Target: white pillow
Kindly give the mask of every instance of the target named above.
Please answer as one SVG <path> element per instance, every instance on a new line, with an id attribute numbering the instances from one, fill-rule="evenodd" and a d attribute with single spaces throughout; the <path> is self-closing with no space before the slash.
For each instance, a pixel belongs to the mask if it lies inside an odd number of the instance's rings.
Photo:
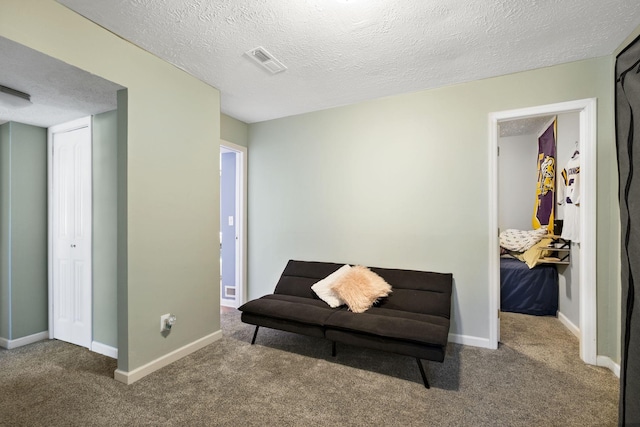
<path id="1" fill-rule="evenodd" d="M 335 292 L 331 288 L 335 282 L 339 279 L 351 269 L 351 265 L 344 265 L 330 275 L 311 286 L 311 289 L 315 292 L 317 296 L 329 305 L 330 307 L 334 308 L 346 304 L 343 300 L 339 298 Z"/>

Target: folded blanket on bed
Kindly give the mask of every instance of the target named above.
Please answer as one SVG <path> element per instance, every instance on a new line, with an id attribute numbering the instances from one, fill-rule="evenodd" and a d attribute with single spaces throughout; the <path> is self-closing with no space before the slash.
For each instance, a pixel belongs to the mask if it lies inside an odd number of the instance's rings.
<path id="1" fill-rule="evenodd" d="M 530 269 L 534 267 L 539 264 L 541 259 L 546 257 L 552 254 L 553 250 L 545 250 L 544 248 L 548 247 L 552 242 L 553 238 L 544 238 L 527 250 L 521 253 L 517 252 L 509 252 L 512 256 L 527 264 Z"/>
<path id="2" fill-rule="evenodd" d="M 539 242 L 544 237 L 548 234 L 548 230 L 545 228 L 538 228 L 540 229 L 526 231 L 522 230 L 510 229 L 504 231 L 500 233 L 500 246 L 510 251 L 525 252 Z"/>

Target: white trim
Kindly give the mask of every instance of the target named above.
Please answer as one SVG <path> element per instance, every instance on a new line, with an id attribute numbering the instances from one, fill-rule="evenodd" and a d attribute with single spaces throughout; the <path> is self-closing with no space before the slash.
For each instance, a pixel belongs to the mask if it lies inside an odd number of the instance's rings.
<path id="1" fill-rule="evenodd" d="M 597 325 L 596 250 L 597 187 L 596 171 L 597 165 L 597 107 L 595 98 L 590 100 L 584 107 L 580 113 L 580 140 L 579 145 L 581 168 L 581 206 L 582 212 L 580 217 L 580 252 L 579 274 L 580 280 L 579 307 L 580 313 L 579 326 L 582 333 L 580 344 L 580 357 L 587 363 L 596 365 L 597 345 Z"/>
<path id="2" fill-rule="evenodd" d="M 449 333 L 448 338 L 449 342 L 476 347 L 492 349 L 490 340 L 486 338 L 482 338 L 473 336 L 464 335 Z"/>
<path id="3" fill-rule="evenodd" d="M 563 314 L 560 312 L 558 312 L 557 315 L 558 320 L 574 335 L 579 339 L 580 337 L 580 329 Z"/>
<path id="4" fill-rule="evenodd" d="M 597 350 L 597 306 L 596 283 L 596 204 L 597 102 L 596 98 L 579 100 L 506 111 L 490 113 L 488 118 L 489 124 L 489 194 L 489 265 L 489 338 L 492 348 L 497 348 L 499 337 L 499 324 L 497 316 L 500 291 L 499 283 L 498 202 L 498 171 L 497 160 L 498 138 L 498 123 L 505 120 L 580 111 L 580 135 L 579 148 L 581 155 L 581 166 L 582 212 L 580 216 L 581 226 L 581 252 L 579 268 L 580 276 L 580 357 L 586 363 L 595 365 Z"/>
<path id="5" fill-rule="evenodd" d="M 49 336 L 54 337 L 53 324 L 54 316 L 52 306 L 53 308 L 53 226 L 52 228 L 53 220 L 53 135 L 52 128 L 47 129 L 47 164 L 48 168 L 47 175 L 47 206 L 48 236 L 48 256 L 48 270 L 47 274 L 48 296 L 48 330 Z"/>
<path id="6" fill-rule="evenodd" d="M 488 272 L 489 288 L 489 345 L 487 348 L 494 349 L 498 348 L 500 322 L 499 317 L 499 285 L 500 281 L 499 260 L 499 231 L 498 227 L 499 219 L 498 190 L 498 117 L 496 113 L 489 114 L 489 152 L 488 167 L 489 175 L 488 179 L 489 191 L 489 210 L 488 214 L 489 224 Z"/>
<path id="7" fill-rule="evenodd" d="M 237 153 L 236 162 L 237 183 L 236 187 L 239 193 L 236 196 L 236 226 L 238 244 L 236 246 L 236 297 L 232 305 L 227 305 L 230 303 L 223 303 L 221 297 L 221 305 L 236 308 L 247 301 L 247 231 L 247 163 L 248 151 L 246 147 L 235 144 L 225 140 L 220 140 L 220 147 Z"/>
<path id="8" fill-rule="evenodd" d="M 117 369 L 114 373 L 114 379 L 125 384 L 129 385 L 154 372 L 192 353 L 222 338 L 222 331 L 219 330 L 173 351 L 131 371 L 124 371 Z"/>
<path id="9" fill-rule="evenodd" d="M 6 339 L 0 337 L 0 347 L 10 350 L 16 348 L 34 343 L 40 341 L 44 340 L 49 338 L 49 334 L 47 330 L 42 332 L 38 333 L 15 339 L 11 340 Z"/>
<path id="10" fill-rule="evenodd" d="M 95 341 L 92 341 L 91 346 L 91 351 L 104 355 L 117 360 L 118 356 L 118 349 L 114 347 Z"/>
<path id="11" fill-rule="evenodd" d="M 49 127 L 48 129 L 48 133 L 57 133 L 68 132 L 86 127 L 91 128 L 91 116 L 85 117 L 67 122 Z"/>
<path id="12" fill-rule="evenodd" d="M 619 378 L 620 376 L 620 366 L 611 359 L 609 357 L 605 356 L 598 355 L 596 359 L 596 365 L 598 366 L 607 368 L 612 371 L 614 375 Z"/>

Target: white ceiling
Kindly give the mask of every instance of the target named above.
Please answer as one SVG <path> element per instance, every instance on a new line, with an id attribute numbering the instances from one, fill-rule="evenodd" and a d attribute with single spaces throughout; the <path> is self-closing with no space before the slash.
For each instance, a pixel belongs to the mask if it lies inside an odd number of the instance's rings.
<path id="1" fill-rule="evenodd" d="M 0 123 L 11 121 L 43 127 L 47 127 L 84 117 L 116 109 L 116 91 L 123 87 L 106 80 L 0 36 L 0 85 L 30 94 L 32 105 L 22 108 L 9 108 L 0 103 Z"/>
<path id="2" fill-rule="evenodd" d="M 57 0 L 65 5 L 122 37 L 177 66 L 220 90 L 222 112 L 249 123 L 303 113 L 401 93 L 406 93 L 573 61 L 611 54 L 640 23 L 640 8 L 637 0 L 417 0 L 410 1 L 372 0 L 111 0 Z M 271 75 L 246 58 L 242 53 L 261 45 L 289 68 L 285 72 Z"/>
<path id="3" fill-rule="evenodd" d="M 640 10 L 636 0 L 517 0 L 439 0 L 402 2 L 387 0 L 298 0 L 291 2 L 272 0 L 110 0 L 57 0 L 110 30 L 221 90 L 222 112 L 249 123 L 303 113 L 401 93 L 406 93 L 566 62 L 611 54 L 640 23 Z M 0 37 L 0 84 L 29 93 L 34 105 L 20 109 L 0 108 L 0 122 L 16 121 L 45 127 L 116 108 L 115 91 L 122 87 L 77 68 Z M 243 52 L 261 45 L 289 68 L 273 76 L 247 59 Z"/>
<path id="4" fill-rule="evenodd" d="M 537 134 L 543 130 L 545 125 L 551 120 L 553 116 L 537 116 L 533 117 L 503 121 L 499 122 L 499 137 L 506 137 L 524 135 L 532 135 Z"/>

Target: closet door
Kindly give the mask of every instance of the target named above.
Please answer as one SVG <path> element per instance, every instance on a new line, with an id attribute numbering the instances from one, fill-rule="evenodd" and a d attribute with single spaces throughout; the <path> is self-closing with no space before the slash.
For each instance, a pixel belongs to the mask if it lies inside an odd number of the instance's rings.
<path id="1" fill-rule="evenodd" d="M 92 340 L 92 235 L 91 222 L 92 218 L 91 169 L 91 133 L 88 119 L 85 126 L 76 128 L 76 121 L 69 124 L 72 129 L 66 129 L 67 123 L 51 128 L 53 150 L 52 181 L 52 252 L 52 297 L 53 338 L 90 348 Z"/>
<path id="2" fill-rule="evenodd" d="M 622 336 L 621 375 L 619 425 L 640 425 L 640 349 L 640 67 L 640 38 L 634 41 L 622 52 L 618 55 L 616 63 L 616 139 L 618 155 L 622 247 L 621 251 L 622 307 Z"/>

